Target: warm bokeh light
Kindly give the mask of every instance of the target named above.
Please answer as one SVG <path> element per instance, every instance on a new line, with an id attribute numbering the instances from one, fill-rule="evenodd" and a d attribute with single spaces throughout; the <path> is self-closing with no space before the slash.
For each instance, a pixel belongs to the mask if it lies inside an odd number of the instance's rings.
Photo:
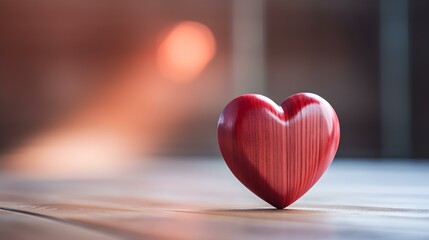
<path id="1" fill-rule="evenodd" d="M 130 151 L 129 143 L 106 132 L 83 132 L 66 130 L 64 131 L 57 131 L 33 138 L 24 146 L 17 149 L 12 153 L 7 156 L 5 165 L 9 173 L 22 177 L 33 178 L 59 178 L 63 179 L 84 178 L 94 178 L 112 176 L 128 170 L 133 163 L 129 157 Z"/>
<path id="2" fill-rule="evenodd" d="M 216 51 L 216 43 L 213 35 L 210 29 L 206 26 L 200 23 L 189 21 L 185 21 L 176 25 L 167 32 L 166 36 L 162 41 L 159 47 L 157 55 L 157 65 L 163 77 L 173 81 L 187 82 L 193 80 L 206 66 L 214 56 Z"/>
<path id="3" fill-rule="evenodd" d="M 195 105 L 190 105 L 186 98 L 177 97 L 182 93 L 175 88 L 167 88 L 168 81 L 159 81 L 160 77 L 157 72 L 150 68 L 151 64 L 142 65 L 146 55 L 135 58 L 133 54 L 129 60 L 119 67 L 109 70 L 104 85 L 95 91 L 92 97 L 84 101 L 73 110 L 57 121 L 52 121 L 50 128 L 31 136 L 25 141 L 2 156 L 5 168 L 12 174 L 23 176 L 41 178 L 83 178 L 102 177 L 120 174 L 133 169 L 136 159 L 141 159 L 143 155 L 156 152 L 157 148 L 164 139 L 170 139 L 178 129 L 177 125 L 182 120 L 196 111 Z M 186 21 L 175 25 L 167 32 L 158 49 L 156 63 L 162 79 L 168 79 L 174 81 L 187 82 L 193 80 L 207 65 L 214 56 L 216 51 L 215 40 L 209 28 L 199 23 Z M 174 102 L 178 107 L 173 109 L 167 107 Z M 164 97 L 168 91 L 169 98 Z M 187 91 L 187 95 L 193 94 Z"/>

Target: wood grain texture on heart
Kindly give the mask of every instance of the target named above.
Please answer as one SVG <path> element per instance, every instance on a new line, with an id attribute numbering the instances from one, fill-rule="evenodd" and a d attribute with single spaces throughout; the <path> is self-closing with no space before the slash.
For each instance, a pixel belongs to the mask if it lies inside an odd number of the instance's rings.
<path id="1" fill-rule="evenodd" d="M 219 119 L 218 126 L 218 143 L 224 160 L 237 179 L 258 196 L 276 208 L 285 208 L 297 200 L 313 186 L 323 174 L 332 162 L 339 144 L 340 130 L 338 118 L 334 110 L 329 103 L 319 96 L 309 93 L 299 93 L 288 98 L 279 106 L 267 97 L 255 94 L 247 94 L 234 99 L 226 106 Z"/>

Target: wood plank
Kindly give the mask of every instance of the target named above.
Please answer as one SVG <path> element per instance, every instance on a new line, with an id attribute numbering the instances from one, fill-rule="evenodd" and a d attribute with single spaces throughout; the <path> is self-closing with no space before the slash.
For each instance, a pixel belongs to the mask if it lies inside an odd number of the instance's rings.
<path id="1" fill-rule="evenodd" d="M 295 239 L 429 239 L 429 233 L 429 174 L 429 164 L 419 163 L 384 162 L 384 163 L 337 161 L 315 187 L 302 198 L 285 210 L 275 210 L 242 186 L 231 174 L 221 159 L 209 161 L 157 161 L 131 174 L 113 179 L 70 181 L 54 181 L 13 179 L 9 177 L 0 177 L 0 207 L 39 214 L 102 233 L 129 239 L 153 238 L 152 239 L 281 239 L 288 237 Z M 2 229 L 10 225 L 7 220 L 0 223 Z"/>
<path id="2" fill-rule="evenodd" d="M 10 211 L 0 209 L 0 238 L 3 239 L 13 240 L 17 239 L 53 239 L 72 240 L 77 239 L 81 240 L 90 239 L 108 240 L 121 239 L 118 237 L 112 236 L 111 234 L 107 235 L 93 230 L 77 226 L 48 218 Z"/>

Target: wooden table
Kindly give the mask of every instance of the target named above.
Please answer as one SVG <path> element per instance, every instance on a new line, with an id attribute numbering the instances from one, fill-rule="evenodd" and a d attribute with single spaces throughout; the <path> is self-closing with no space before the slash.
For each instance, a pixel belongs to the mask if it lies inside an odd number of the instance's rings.
<path id="1" fill-rule="evenodd" d="M 165 160 L 157 159 L 128 175 L 110 179 L 76 180 L 71 181 L 15 179 L 4 173 L 0 178 L 0 239 L 185 239 L 408 239 L 429 239 L 429 164 L 407 161 L 336 160 L 319 182 L 302 198 L 285 210 L 276 210 L 260 200 L 240 184 L 231 174 L 221 159 Z"/>

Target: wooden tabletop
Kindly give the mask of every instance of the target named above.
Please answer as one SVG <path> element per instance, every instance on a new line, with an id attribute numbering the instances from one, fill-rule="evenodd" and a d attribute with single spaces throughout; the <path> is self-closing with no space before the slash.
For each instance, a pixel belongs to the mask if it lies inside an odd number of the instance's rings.
<path id="1" fill-rule="evenodd" d="M 307 194 L 285 210 L 274 209 L 255 196 L 235 179 L 221 159 L 184 159 L 166 160 L 156 159 L 127 175 L 108 179 L 76 180 L 41 180 L 14 178 L 4 173 L 0 176 L 0 239 L 193 239 L 429 239 L 429 164 L 409 161 L 344 160 L 338 158 L 321 179 Z"/>

